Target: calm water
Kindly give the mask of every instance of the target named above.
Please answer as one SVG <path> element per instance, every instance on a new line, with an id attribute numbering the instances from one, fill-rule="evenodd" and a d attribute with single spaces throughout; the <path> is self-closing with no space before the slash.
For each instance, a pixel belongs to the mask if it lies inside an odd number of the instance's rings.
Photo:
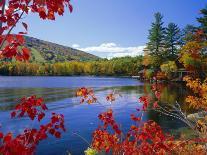
<path id="1" fill-rule="evenodd" d="M 20 133 L 26 127 L 37 127 L 37 122 L 32 123 L 27 118 L 17 119 L 10 119 L 10 112 L 20 98 L 24 96 L 36 95 L 39 97 L 43 97 L 49 109 L 46 115 L 50 115 L 51 111 L 58 113 L 64 114 L 65 118 L 65 123 L 67 131 L 63 134 L 61 139 L 56 139 L 51 137 L 44 141 L 38 146 L 37 153 L 39 155 L 56 155 L 67 154 L 68 151 L 74 155 L 81 155 L 88 146 L 89 145 L 73 133 L 77 133 L 86 139 L 90 144 L 91 138 L 91 134 L 98 126 L 99 122 L 97 117 L 99 113 L 104 111 L 108 108 L 112 108 L 114 111 L 116 120 L 121 124 L 124 131 L 128 130 L 132 122 L 130 120 L 130 114 L 136 111 L 135 109 L 141 106 L 137 99 L 144 94 L 150 94 L 150 84 L 145 84 L 134 79 L 126 78 L 84 77 L 0 77 L 0 114 L 1 118 L 0 122 L 2 125 L 1 131 L 11 131 L 16 134 Z M 75 89 L 83 86 L 95 88 L 95 93 L 99 100 L 104 106 L 97 104 L 90 105 L 84 104 L 80 104 L 78 98 L 75 98 Z M 177 100 L 181 103 L 186 92 L 180 85 L 167 85 L 163 87 L 162 102 L 173 103 Z M 152 111 L 150 111 L 144 115 L 144 120 L 152 119 L 159 123 L 165 131 L 170 131 L 173 129 L 177 129 L 183 126 L 183 124 L 177 120 L 173 120 L 172 118 L 164 117 Z M 113 104 L 110 104 L 105 101 L 105 96 L 114 90 L 118 91 L 122 96 L 117 99 Z M 49 117 L 46 117 L 42 123 L 47 121 Z"/>

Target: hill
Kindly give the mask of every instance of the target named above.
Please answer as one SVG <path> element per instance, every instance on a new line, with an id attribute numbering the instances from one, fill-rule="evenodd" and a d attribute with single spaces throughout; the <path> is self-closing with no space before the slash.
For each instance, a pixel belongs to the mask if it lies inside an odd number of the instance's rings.
<path id="1" fill-rule="evenodd" d="M 25 46 L 28 47 L 30 50 L 31 48 L 31 61 L 34 62 L 55 62 L 74 61 L 82 61 L 99 59 L 100 58 L 96 56 L 73 48 L 46 41 L 45 41 L 35 38 L 27 36 L 25 36 L 25 41 L 26 39 Z"/>

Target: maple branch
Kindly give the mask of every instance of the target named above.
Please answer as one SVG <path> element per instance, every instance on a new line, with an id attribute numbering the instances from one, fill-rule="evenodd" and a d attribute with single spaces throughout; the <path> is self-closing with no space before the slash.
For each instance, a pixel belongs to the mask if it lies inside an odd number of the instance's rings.
<path id="1" fill-rule="evenodd" d="M 12 26 L 4 38 L 0 46 L 0 49 L 2 49 L 4 42 L 5 44 L 6 39 L 11 32 L 19 21 L 23 15 L 25 11 L 22 11 L 22 12 L 19 18 L 17 19 L 19 20 L 16 20 L 15 24 Z"/>
<path id="2" fill-rule="evenodd" d="M 2 9 L 2 14 L 0 15 L 4 16 L 5 7 L 6 3 L 5 0 L 1 0 L 0 1 L 0 3 L 3 1 L 2 7 L 1 11 Z M 0 21 L 0 30 L 3 26 L 3 22 Z"/>

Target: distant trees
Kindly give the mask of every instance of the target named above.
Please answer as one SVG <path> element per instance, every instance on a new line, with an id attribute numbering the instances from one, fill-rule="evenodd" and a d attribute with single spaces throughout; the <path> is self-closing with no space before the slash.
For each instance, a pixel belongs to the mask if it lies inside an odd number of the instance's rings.
<path id="1" fill-rule="evenodd" d="M 131 57 L 115 58 L 110 60 L 90 61 L 82 62 L 72 61 L 68 62 L 46 63 L 32 63 L 26 62 L 28 63 L 22 62 L 1 62 L 0 65 L 0 75 L 18 75 L 22 76 L 27 75 L 46 75 L 53 76 L 57 75 L 60 76 L 81 75 L 87 75 L 108 76 L 126 76 L 137 75 L 138 71 L 142 69 L 142 56 L 138 56 L 136 57 Z"/>
<path id="2" fill-rule="evenodd" d="M 157 72 L 163 72 L 168 77 L 170 77 L 172 71 L 176 70 L 180 67 L 185 68 L 193 72 L 197 72 L 202 73 L 202 76 L 205 76 L 207 74 L 206 69 L 207 71 L 207 34 L 206 36 L 207 30 L 207 7 L 200 11 L 202 15 L 197 19 L 201 26 L 196 27 L 192 25 L 188 25 L 182 30 L 174 23 L 170 23 L 164 28 L 163 17 L 159 12 L 154 14 L 155 20 L 152 24 L 150 31 L 149 29 L 149 34 L 148 38 L 149 40 L 147 44 L 147 54 L 146 52 L 142 63 L 147 70 L 152 69 L 155 76 Z"/>

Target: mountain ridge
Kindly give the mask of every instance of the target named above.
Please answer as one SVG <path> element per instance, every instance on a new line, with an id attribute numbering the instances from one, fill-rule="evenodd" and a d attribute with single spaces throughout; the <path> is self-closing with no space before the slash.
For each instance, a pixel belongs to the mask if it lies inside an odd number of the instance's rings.
<path id="1" fill-rule="evenodd" d="M 63 45 L 58 44 L 32 37 L 28 36 L 24 36 L 25 40 L 25 46 L 31 50 L 31 61 L 36 62 L 55 62 L 74 61 L 80 61 L 95 60 L 100 59 L 99 57 L 83 51 L 73 48 Z"/>

